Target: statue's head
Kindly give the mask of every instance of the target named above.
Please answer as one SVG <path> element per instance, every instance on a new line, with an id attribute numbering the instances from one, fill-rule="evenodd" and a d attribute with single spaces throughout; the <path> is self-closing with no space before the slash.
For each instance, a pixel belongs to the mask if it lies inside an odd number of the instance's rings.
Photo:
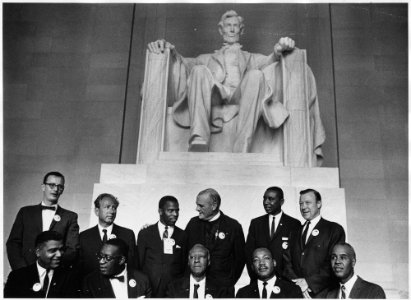
<path id="1" fill-rule="evenodd" d="M 240 36 L 244 31 L 244 27 L 243 18 L 237 14 L 234 10 L 229 10 L 223 14 L 219 23 L 218 22 L 218 27 L 219 31 L 225 42 L 229 44 L 233 44 L 240 41 Z"/>

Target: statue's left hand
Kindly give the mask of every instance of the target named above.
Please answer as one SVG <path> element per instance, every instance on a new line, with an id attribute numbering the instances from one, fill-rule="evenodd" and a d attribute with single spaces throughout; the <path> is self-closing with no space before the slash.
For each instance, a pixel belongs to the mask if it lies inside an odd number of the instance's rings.
<path id="1" fill-rule="evenodd" d="M 295 46 L 295 41 L 292 39 L 288 37 L 283 37 L 275 44 L 274 49 L 274 53 L 276 56 L 280 56 L 283 52 L 293 50 Z"/>

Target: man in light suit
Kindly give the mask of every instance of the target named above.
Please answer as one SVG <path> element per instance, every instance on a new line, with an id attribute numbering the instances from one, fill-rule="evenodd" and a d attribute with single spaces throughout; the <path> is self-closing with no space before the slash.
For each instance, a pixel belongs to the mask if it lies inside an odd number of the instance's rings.
<path id="1" fill-rule="evenodd" d="M 185 230 L 188 237 L 188 248 L 196 244 L 203 244 L 210 252 L 210 265 L 207 271 L 207 277 L 213 284 L 228 287 L 233 287 L 241 276 L 246 261 L 244 249 L 245 245 L 244 233 L 241 224 L 236 220 L 227 216 L 220 210 L 221 198 L 216 190 L 210 188 L 200 192 L 197 196 L 196 203 L 196 209 L 198 212 L 198 216 L 191 219 L 187 225 Z"/>
<path id="2" fill-rule="evenodd" d="M 146 228 L 141 230 L 138 235 L 137 242 L 138 259 L 139 269 L 149 277 L 153 292 L 153 297 L 161 298 L 165 297 L 165 294 L 168 283 L 175 278 L 182 277 L 186 266 L 187 248 L 187 237 L 184 231 L 175 225 L 178 219 L 179 213 L 179 207 L 178 200 L 172 196 L 164 196 L 159 200 L 158 210 L 160 218 L 159 222 Z"/>
<path id="3" fill-rule="evenodd" d="M 4 290 L 4 297 L 9 298 L 73 298 L 79 296 L 80 287 L 78 277 L 71 268 L 65 268 L 61 267 L 61 260 L 64 252 L 63 237 L 61 234 L 55 231 L 44 231 L 39 234 L 35 240 L 35 254 L 37 258 L 36 262 L 25 267 L 14 270 L 9 274 Z"/>
<path id="4" fill-rule="evenodd" d="M 35 243 L 36 238 L 42 231 L 52 230 L 61 233 L 64 238 L 63 242 L 66 250 L 62 258 L 62 263 L 67 266 L 72 264 L 76 259 L 78 255 L 79 241 L 79 227 L 77 221 L 78 217 L 76 213 L 63 208 L 57 203 L 64 190 L 65 178 L 60 172 L 50 172 L 45 175 L 41 186 L 43 193 L 43 201 L 39 204 L 30 206 L 26 206 L 20 209 L 17 215 L 6 244 L 7 248 L 7 254 L 12 270 L 16 270 L 36 262 Z"/>
<path id="5" fill-rule="evenodd" d="M 326 288 L 330 286 L 333 282 L 330 261 L 330 256 L 334 245 L 341 242 L 345 242 L 345 232 L 341 225 L 324 219 L 321 215 L 322 200 L 319 192 L 312 189 L 307 189 L 300 192 L 300 211 L 306 222 L 297 232 L 291 232 L 288 248 L 284 254 L 284 269 L 283 276 L 295 282 L 301 289 L 305 297 L 316 297 L 320 298 L 325 296 Z"/>
<path id="6" fill-rule="evenodd" d="M 221 132 L 223 123 L 228 122 L 238 114 L 237 132 L 232 152 L 249 152 L 251 145 L 252 136 L 256 128 L 259 117 L 263 115 L 266 122 L 271 128 L 277 128 L 281 126 L 288 116 L 288 112 L 279 101 L 272 101 L 273 92 L 268 83 L 262 70 L 267 66 L 278 60 L 283 52 L 293 50 L 295 43 L 291 38 L 282 38 L 275 44 L 273 53 L 267 56 L 242 51 L 239 41 L 244 29 L 243 18 L 234 11 L 230 10 L 223 14 L 218 25 L 220 34 L 224 41 L 223 47 L 212 54 L 204 54 L 194 58 L 184 58 L 175 50 L 174 46 L 164 40 L 159 40 L 148 44 L 149 51 L 156 53 L 163 52 L 165 48 L 170 48 L 172 56 L 171 72 L 177 77 L 173 80 L 176 92 L 176 101 L 173 107 L 173 114 L 175 122 L 183 127 L 190 128 L 189 151 L 208 151 L 210 136 L 211 132 Z M 240 104 L 239 111 L 234 110 L 223 116 L 212 108 L 226 104 Z"/>
<path id="7" fill-rule="evenodd" d="M 283 270 L 283 253 L 288 247 L 288 241 L 291 231 L 297 231 L 301 226 L 300 221 L 284 213 L 281 208 L 284 203 L 284 195 L 282 189 L 278 187 L 270 187 L 264 192 L 263 205 L 267 214 L 251 220 L 245 247 L 248 273 L 252 282 L 254 280 L 258 277 L 252 269 L 253 263 L 252 261 L 254 248 L 255 249 L 262 247 L 267 248 L 271 251 L 272 256 L 276 263 L 276 271 L 278 275 L 281 275 Z"/>
<path id="8" fill-rule="evenodd" d="M 364 280 L 354 273 L 354 267 L 356 263 L 356 254 L 352 246 L 347 243 L 339 243 L 334 246 L 331 256 L 331 266 L 335 276 L 338 278 L 339 284 L 328 291 L 326 298 L 343 299 L 385 299 L 386 297 L 383 289 L 378 285 Z"/>
<path id="9" fill-rule="evenodd" d="M 99 264 L 99 269 L 87 275 L 83 281 L 82 296 L 85 298 L 115 298 L 119 299 L 130 298 L 147 298 L 151 297 L 151 288 L 147 276 L 133 268 L 127 265 L 128 245 L 122 240 L 118 238 L 113 238 L 104 243 L 96 258 Z"/>
<path id="10" fill-rule="evenodd" d="M 236 298 L 260 298 L 264 299 L 271 298 L 303 298 L 301 291 L 296 285 L 280 278 L 275 275 L 276 262 L 273 258 L 270 250 L 266 248 L 256 248 L 252 254 L 252 271 L 256 273 L 257 280 L 253 281 L 248 285 L 240 289 L 237 293 Z"/>
<path id="11" fill-rule="evenodd" d="M 190 275 L 182 278 L 176 279 L 169 283 L 166 295 L 169 298 L 188 298 L 193 299 L 200 298 L 198 299 L 213 298 L 234 298 L 234 288 L 221 287 L 217 285 L 214 285 L 207 280 L 206 275 L 206 271 L 210 263 L 210 255 L 208 249 L 200 244 L 196 244 L 191 249 L 188 256 L 188 263 Z"/>
<path id="12" fill-rule="evenodd" d="M 99 263 L 95 258 L 103 243 L 108 240 L 114 238 L 119 238 L 126 242 L 129 250 L 128 255 L 128 263 L 131 267 L 135 267 L 136 251 L 136 241 L 134 232 L 132 230 L 115 224 L 116 215 L 119 204 L 118 198 L 110 194 L 104 193 L 98 196 L 94 202 L 95 210 L 94 208 L 95 213 L 98 218 L 98 224 L 95 226 L 80 233 L 80 266 L 83 274 L 85 275 L 95 270 L 99 270 Z"/>

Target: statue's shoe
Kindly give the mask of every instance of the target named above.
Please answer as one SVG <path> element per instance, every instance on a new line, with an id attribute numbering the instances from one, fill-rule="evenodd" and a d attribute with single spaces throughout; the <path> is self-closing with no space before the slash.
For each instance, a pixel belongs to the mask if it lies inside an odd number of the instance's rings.
<path id="1" fill-rule="evenodd" d="M 197 137 L 193 139 L 190 144 L 189 147 L 188 151 L 191 152 L 208 152 L 209 148 L 208 143 L 201 138 Z"/>

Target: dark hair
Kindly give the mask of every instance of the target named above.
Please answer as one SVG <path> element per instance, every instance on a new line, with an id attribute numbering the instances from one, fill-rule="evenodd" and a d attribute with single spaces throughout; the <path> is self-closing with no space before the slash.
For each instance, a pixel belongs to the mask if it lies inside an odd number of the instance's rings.
<path id="1" fill-rule="evenodd" d="M 266 192 L 270 192 L 268 191 L 274 192 L 281 198 L 279 199 L 284 199 L 284 195 L 283 191 L 280 187 L 272 186 L 274 187 L 270 187 L 266 189 Z"/>
<path id="2" fill-rule="evenodd" d="M 46 242 L 51 240 L 56 241 L 63 241 L 63 235 L 58 232 L 50 230 L 49 231 L 45 231 L 38 234 L 35 240 L 35 246 L 36 248 L 40 246 L 42 244 Z"/>
<path id="3" fill-rule="evenodd" d="M 316 200 L 317 201 L 322 201 L 321 196 L 319 192 L 313 189 L 309 188 L 310 189 L 307 189 L 300 191 L 300 195 L 303 195 L 311 192 L 314 193 Z"/>
<path id="4" fill-rule="evenodd" d="M 345 243 L 338 243 L 334 245 L 333 249 L 338 246 L 342 246 L 347 248 L 347 251 L 349 255 L 351 255 L 354 260 L 356 260 L 356 254 L 354 249 L 349 243 L 343 242 Z"/>
<path id="5" fill-rule="evenodd" d="M 217 204 L 217 209 L 219 209 L 221 202 L 221 198 L 217 191 L 211 188 L 209 188 L 202 191 L 200 191 L 197 197 L 201 196 L 199 195 L 207 194 L 210 199 Z"/>
<path id="6" fill-rule="evenodd" d="M 107 193 L 102 193 L 104 194 L 100 194 L 95 200 L 94 203 L 95 208 L 100 208 L 100 202 L 106 197 L 112 199 L 116 206 L 117 207 L 119 206 L 119 202 L 117 198 L 111 194 Z"/>
<path id="7" fill-rule="evenodd" d="M 59 172 L 55 171 L 50 171 L 52 172 L 49 172 L 44 176 L 43 180 L 43 184 L 47 183 L 47 180 L 49 176 L 54 176 L 62 178 L 62 179 L 65 183 L 65 179 L 64 175 Z"/>
<path id="8" fill-rule="evenodd" d="M 174 196 L 166 195 L 167 196 L 163 196 L 159 201 L 159 204 L 158 205 L 159 209 L 163 209 L 166 203 L 168 202 L 172 202 L 178 205 L 178 200 Z"/>
<path id="9" fill-rule="evenodd" d="M 124 256 L 127 262 L 129 247 L 125 241 L 119 238 L 113 238 L 115 239 L 110 239 L 105 242 L 102 247 L 104 247 L 104 245 L 109 245 L 116 246 L 118 249 L 120 253 L 120 255 Z"/>

